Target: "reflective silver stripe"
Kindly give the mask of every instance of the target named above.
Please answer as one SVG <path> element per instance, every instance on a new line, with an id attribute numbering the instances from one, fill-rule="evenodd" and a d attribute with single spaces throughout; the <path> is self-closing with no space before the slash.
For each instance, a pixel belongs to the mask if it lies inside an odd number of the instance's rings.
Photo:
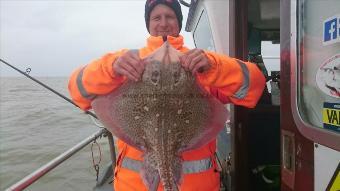
<path id="1" fill-rule="evenodd" d="M 197 173 L 205 171 L 211 168 L 212 166 L 212 162 L 210 158 L 206 158 L 206 159 L 191 161 L 185 161 L 181 164 L 183 164 L 183 173 L 188 174 L 193 173 Z M 142 162 L 137 160 L 132 159 L 127 157 L 125 157 L 122 162 L 121 167 L 137 172 L 139 172 L 142 166 Z"/>
<path id="2" fill-rule="evenodd" d="M 122 162 L 121 167 L 134 171 L 139 172 L 141 168 L 142 164 L 141 161 L 136 160 L 126 157 L 124 157 Z"/>
<path id="3" fill-rule="evenodd" d="M 197 173 L 205 171 L 211 168 L 212 166 L 212 162 L 210 158 L 206 158 L 206 159 L 191 161 L 184 161 L 183 164 L 183 172 L 186 174 L 193 173 Z"/>
<path id="4" fill-rule="evenodd" d="M 238 60 L 237 61 L 241 67 L 243 75 L 243 83 L 241 87 L 239 89 L 234 95 L 233 97 L 238 98 L 236 99 L 241 99 L 245 97 L 247 95 L 249 88 L 249 71 L 246 65 L 242 61 Z"/>
<path id="5" fill-rule="evenodd" d="M 82 82 L 83 72 L 85 67 L 83 68 L 82 68 L 77 77 L 76 81 L 78 89 L 80 93 L 83 97 L 87 99 L 91 99 L 95 98 L 96 95 L 90 94 L 86 91 L 84 87 Z"/>

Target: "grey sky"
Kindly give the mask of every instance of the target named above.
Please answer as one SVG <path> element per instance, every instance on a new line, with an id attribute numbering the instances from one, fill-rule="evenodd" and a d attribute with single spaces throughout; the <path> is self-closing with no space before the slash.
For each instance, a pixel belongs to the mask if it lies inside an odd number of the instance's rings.
<path id="1" fill-rule="evenodd" d="M 69 76 L 72 71 L 79 66 L 84 65 L 108 52 L 118 50 L 122 48 L 138 48 L 144 46 L 148 33 L 145 26 L 144 17 L 144 0 L 116 0 L 96 1 L 92 0 L 84 1 L 59 1 L 53 0 L 41 1 L 18 1 L 0 0 L 0 57 L 12 64 L 25 71 L 28 67 L 32 69 L 30 75 L 35 76 Z M 182 34 L 185 38 L 185 43 L 189 48 L 193 48 L 193 42 L 190 34 L 184 31 L 185 22 L 187 17 L 188 8 L 182 6 L 184 18 Z M 18 73 L 4 65 L 0 63 L 0 76 L 6 76 L 19 75 Z"/>

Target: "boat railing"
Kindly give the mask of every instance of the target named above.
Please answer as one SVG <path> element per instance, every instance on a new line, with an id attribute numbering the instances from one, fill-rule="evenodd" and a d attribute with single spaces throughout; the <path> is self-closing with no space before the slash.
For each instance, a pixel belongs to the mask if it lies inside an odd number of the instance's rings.
<path id="1" fill-rule="evenodd" d="M 65 161 L 78 152 L 86 146 L 97 139 L 98 138 L 104 135 L 108 137 L 111 155 L 112 165 L 115 165 L 116 158 L 113 138 L 111 133 L 104 128 L 102 128 L 93 134 L 83 140 L 74 146 L 58 156 L 36 170 L 8 188 L 7 187 L 6 191 L 20 191 L 26 188 L 38 180 L 42 177 L 47 173 Z"/>
<path id="2" fill-rule="evenodd" d="M 33 183 L 38 180 L 48 172 L 56 167 L 65 161 L 73 155 L 82 149 L 87 145 L 93 141 L 95 142 L 97 138 L 103 136 L 101 135 L 106 135 L 108 138 L 112 163 L 112 167 L 114 167 L 116 160 L 116 156 L 114 143 L 112 134 L 103 127 L 100 123 L 96 121 L 97 117 L 93 112 L 87 110 L 85 113 L 90 116 L 95 125 L 101 128 L 100 130 L 83 140 L 73 147 L 58 156 L 49 162 L 30 174 L 8 188 L 7 187 L 6 191 L 19 191 L 24 189 L 29 186 Z M 77 107 L 80 108 L 78 105 L 69 98 L 60 93 L 44 83 L 33 77 L 29 75 L 30 70 L 23 71 L 14 66 L 0 58 L 0 62 L 6 65 L 20 73 L 33 81 L 47 89 L 68 102 Z M 94 166 L 97 173 L 97 182 L 98 180 L 98 174 L 99 170 L 98 166 Z"/>

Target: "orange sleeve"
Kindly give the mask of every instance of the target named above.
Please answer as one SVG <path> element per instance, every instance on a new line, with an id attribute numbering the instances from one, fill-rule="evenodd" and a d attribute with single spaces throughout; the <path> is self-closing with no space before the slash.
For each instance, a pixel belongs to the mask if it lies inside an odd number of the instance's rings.
<path id="1" fill-rule="evenodd" d="M 68 86 L 69 91 L 72 99 L 81 109 L 86 110 L 91 109 L 91 100 L 97 95 L 107 94 L 120 86 L 126 79 L 125 77 L 119 77 L 115 76 L 113 69 L 113 64 L 118 57 L 128 50 L 122 50 L 115 53 L 110 53 L 105 55 L 101 58 L 92 62 L 84 67 L 79 68 L 74 71 L 71 75 Z"/>
<path id="2" fill-rule="evenodd" d="M 255 107 L 257 102 L 261 96 L 265 85 L 265 77 L 255 64 L 248 62 L 244 62 L 224 55 L 220 55 L 215 53 L 209 52 L 205 52 L 212 66 L 210 70 L 202 73 L 198 73 L 197 76 L 198 82 L 212 93 L 216 97 L 223 103 L 231 102 L 234 104 L 240 105 L 251 108 Z"/>

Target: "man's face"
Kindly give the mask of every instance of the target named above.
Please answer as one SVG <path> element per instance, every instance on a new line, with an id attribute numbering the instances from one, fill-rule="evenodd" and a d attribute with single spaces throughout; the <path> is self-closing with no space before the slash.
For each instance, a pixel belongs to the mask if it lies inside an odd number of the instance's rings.
<path id="1" fill-rule="evenodd" d="M 176 37 L 179 35 L 179 27 L 176 15 L 174 11 L 172 9 L 165 5 L 161 4 L 157 5 L 156 5 L 150 14 L 149 31 L 152 36 L 168 36 L 168 35 Z"/>

